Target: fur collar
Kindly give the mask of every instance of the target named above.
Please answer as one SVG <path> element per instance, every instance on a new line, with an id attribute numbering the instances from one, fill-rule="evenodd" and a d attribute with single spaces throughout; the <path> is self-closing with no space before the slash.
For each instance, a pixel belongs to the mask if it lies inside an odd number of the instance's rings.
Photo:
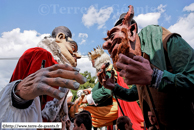
<path id="1" fill-rule="evenodd" d="M 50 52 L 55 60 L 60 64 L 66 64 L 66 63 L 70 65 L 71 65 L 67 59 L 65 58 L 61 52 L 60 48 L 55 41 L 55 38 L 47 37 L 46 37 L 41 41 L 39 42 L 37 46 L 45 49 Z"/>

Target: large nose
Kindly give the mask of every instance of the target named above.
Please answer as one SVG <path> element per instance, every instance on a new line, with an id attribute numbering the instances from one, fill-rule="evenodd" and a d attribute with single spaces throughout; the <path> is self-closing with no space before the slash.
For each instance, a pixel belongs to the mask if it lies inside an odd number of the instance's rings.
<path id="1" fill-rule="evenodd" d="M 112 41 L 108 40 L 104 42 L 103 45 L 103 49 L 108 50 L 111 46 L 111 42 Z"/>

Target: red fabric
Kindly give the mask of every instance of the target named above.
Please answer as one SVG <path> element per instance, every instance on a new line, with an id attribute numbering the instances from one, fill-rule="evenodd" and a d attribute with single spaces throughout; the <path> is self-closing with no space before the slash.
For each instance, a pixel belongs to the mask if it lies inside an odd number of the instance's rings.
<path id="1" fill-rule="evenodd" d="M 107 130 L 113 130 L 113 125 L 109 125 L 111 126 L 107 126 Z"/>
<path id="2" fill-rule="evenodd" d="M 136 101 L 132 102 L 128 102 L 123 100 L 118 99 L 122 109 L 126 117 L 127 116 L 128 116 L 133 124 L 133 126 L 132 126 L 134 130 L 143 130 L 143 127 L 141 127 L 141 122 L 144 122 L 144 120 L 142 112 L 139 106 Z M 124 81 L 122 77 L 120 75 L 119 77 L 119 72 L 117 72 L 118 77 L 117 79 L 117 83 L 121 86 L 125 88 L 129 89 L 126 83 L 124 83 Z M 119 107 L 118 108 L 118 117 L 123 116 L 123 115 Z"/>
<path id="3" fill-rule="evenodd" d="M 47 67 L 51 66 L 55 64 L 58 64 L 54 59 L 51 54 L 51 53 L 44 49 L 43 48 L 35 47 L 36 48 L 31 48 L 25 51 L 21 57 L 20 58 L 15 68 L 11 78 L 10 82 L 20 79 L 24 79 L 24 78 L 40 69 L 41 67 L 42 60 L 46 60 L 45 67 Z M 46 96 L 46 101 L 43 101 L 43 104 L 41 104 L 42 110 L 47 102 L 53 99 L 52 97 L 48 96 Z M 58 88 L 57 86 L 56 88 Z"/>

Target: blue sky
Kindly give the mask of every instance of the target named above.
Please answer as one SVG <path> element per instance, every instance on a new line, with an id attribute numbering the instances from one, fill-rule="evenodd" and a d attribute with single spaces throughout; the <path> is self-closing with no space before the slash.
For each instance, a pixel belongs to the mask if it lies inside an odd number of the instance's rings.
<path id="1" fill-rule="evenodd" d="M 194 48 L 194 2 L 191 0 L 162 0 L 155 0 L 145 1 L 141 0 L 137 1 L 115 0 L 97 1 L 91 0 L 73 0 L 69 1 L 65 0 L 41 0 L 37 1 L 27 0 L 0 0 L 0 58 L 9 57 L 20 57 L 25 50 L 32 47 L 35 47 L 42 38 L 50 34 L 55 27 L 60 26 L 65 26 L 69 28 L 73 34 L 73 38 L 78 44 L 80 54 L 85 55 L 95 47 L 104 43 L 103 39 L 106 35 L 107 30 L 111 29 L 118 18 L 119 18 L 120 14 L 128 11 L 128 5 L 134 5 L 135 15 L 134 19 L 138 22 L 139 31 L 144 27 L 150 24 L 158 24 L 168 29 L 173 32 L 177 32 L 182 35 L 185 40 Z M 9 80 L 17 61 L 18 60 L 0 60 L 0 86 L 6 84 Z M 78 61 L 78 67 L 83 71 L 87 70 L 91 71 L 94 76 L 96 71 L 92 67 L 86 55 L 83 59 Z"/>

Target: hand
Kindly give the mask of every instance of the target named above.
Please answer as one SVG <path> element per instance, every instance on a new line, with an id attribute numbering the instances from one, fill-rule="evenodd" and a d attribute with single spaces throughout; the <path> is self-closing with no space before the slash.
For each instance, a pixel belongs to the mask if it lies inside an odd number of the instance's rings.
<path id="1" fill-rule="evenodd" d="M 28 100 L 29 100 L 33 99 L 38 96 L 41 95 L 48 95 L 55 98 L 59 99 L 59 100 L 63 98 L 65 94 L 59 90 L 53 87 L 54 86 L 66 87 L 67 88 L 76 90 L 78 89 L 80 84 L 82 84 L 86 82 L 86 78 L 84 77 L 72 67 L 68 65 L 57 64 L 46 68 L 42 68 L 34 73 L 28 76 L 19 83 L 16 88 L 17 93 L 15 93 L 23 99 Z"/>
<path id="2" fill-rule="evenodd" d="M 126 84 L 130 85 L 134 84 L 145 85 L 150 85 L 151 83 L 153 71 L 151 68 L 150 64 L 148 60 L 140 56 L 135 56 L 132 58 L 130 58 L 122 54 L 119 54 L 119 58 L 117 64 L 116 62 L 116 66 L 120 69 L 122 69 L 119 74 L 120 76 L 125 78 L 124 81 Z"/>
<path id="3" fill-rule="evenodd" d="M 87 96 L 85 94 L 84 100 L 83 98 L 82 103 L 88 103 L 87 100 Z"/>
<path id="4" fill-rule="evenodd" d="M 89 89 L 84 89 L 83 92 L 87 95 L 91 93 L 92 88 L 87 88 Z"/>
<path id="5" fill-rule="evenodd" d="M 65 130 L 66 127 L 66 130 L 70 130 L 70 123 L 71 125 L 70 120 L 65 121 L 62 119 L 61 118 L 62 125 L 62 129 L 60 130 Z"/>
<path id="6" fill-rule="evenodd" d="M 97 73 L 98 78 L 100 83 L 106 88 L 112 90 L 114 89 L 115 85 L 115 81 L 114 76 L 115 74 L 113 70 L 111 71 L 111 75 L 110 79 L 108 75 L 106 75 L 106 71 L 104 70 L 110 65 L 108 64 L 103 64 L 101 68 L 101 71 Z"/>

